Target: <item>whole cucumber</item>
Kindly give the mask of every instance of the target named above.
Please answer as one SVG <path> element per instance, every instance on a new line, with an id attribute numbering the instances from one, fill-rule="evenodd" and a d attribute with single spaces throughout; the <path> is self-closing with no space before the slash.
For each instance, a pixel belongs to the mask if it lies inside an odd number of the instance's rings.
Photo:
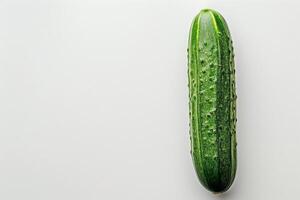
<path id="1" fill-rule="evenodd" d="M 190 125 L 191 153 L 195 170 L 200 181 L 207 189 L 213 192 L 223 192 L 229 189 L 235 177 L 237 164 L 236 157 L 236 97 L 235 75 L 234 56 L 232 42 L 228 27 L 223 17 L 216 11 L 209 9 L 203 9 L 194 19 L 190 29 L 188 49 L 188 65 Z"/>

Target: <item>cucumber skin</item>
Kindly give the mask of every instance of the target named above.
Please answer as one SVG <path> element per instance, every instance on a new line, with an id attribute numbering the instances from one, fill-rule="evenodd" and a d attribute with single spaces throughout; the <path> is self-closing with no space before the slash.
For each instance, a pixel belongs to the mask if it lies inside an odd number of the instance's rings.
<path id="1" fill-rule="evenodd" d="M 229 189 L 235 178 L 237 164 L 236 157 L 236 96 L 235 75 L 234 56 L 232 42 L 228 27 L 223 17 L 216 11 L 209 9 L 203 9 L 194 19 L 190 29 L 188 49 L 189 111 L 190 127 L 191 153 L 195 170 L 200 181 L 205 188 L 213 192 L 224 192 Z"/>

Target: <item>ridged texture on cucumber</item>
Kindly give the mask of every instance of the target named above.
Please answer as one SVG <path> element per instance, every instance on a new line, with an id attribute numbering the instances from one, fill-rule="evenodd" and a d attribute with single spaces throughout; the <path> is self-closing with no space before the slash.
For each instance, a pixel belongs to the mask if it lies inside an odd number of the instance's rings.
<path id="1" fill-rule="evenodd" d="M 190 125 L 191 153 L 196 172 L 201 183 L 209 190 L 213 192 L 223 192 L 229 189 L 234 179 L 236 171 L 236 100 L 235 76 L 234 56 L 231 38 L 228 27 L 224 19 L 218 12 L 208 9 L 204 9 L 193 20 L 190 31 L 188 49 L 188 62 Z"/>

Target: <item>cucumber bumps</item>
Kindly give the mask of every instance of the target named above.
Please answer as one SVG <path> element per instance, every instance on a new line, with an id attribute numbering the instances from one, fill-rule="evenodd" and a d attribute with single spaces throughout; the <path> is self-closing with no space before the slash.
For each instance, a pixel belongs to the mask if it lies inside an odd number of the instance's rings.
<path id="1" fill-rule="evenodd" d="M 236 97 L 234 56 L 231 37 L 226 23 L 224 19 L 218 12 L 208 9 L 203 9 L 194 19 L 190 29 L 188 49 L 188 69 L 189 91 L 189 106 L 191 149 L 191 153 L 195 170 L 200 181 L 205 188 L 213 192 L 223 192 L 229 189 L 235 177 L 236 168 Z"/>

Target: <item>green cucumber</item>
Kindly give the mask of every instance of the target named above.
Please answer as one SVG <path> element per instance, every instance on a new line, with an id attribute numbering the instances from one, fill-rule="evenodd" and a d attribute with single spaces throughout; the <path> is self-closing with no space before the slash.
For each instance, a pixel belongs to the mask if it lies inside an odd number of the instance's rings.
<path id="1" fill-rule="evenodd" d="M 190 29 L 188 49 L 188 69 L 189 91 L 189 105 L 191 153 L 195 170 L 200 181 L 205 188 L 216 193 L 225 191 L 229 189 L 235 177 L 237 164 L 236 157 L 236 94 L 235 77 L 234 56 L 232 42 L 228 27 L 223 17 L 216 11 L 209 9 L 203 9 L 194 19 Z"/>

